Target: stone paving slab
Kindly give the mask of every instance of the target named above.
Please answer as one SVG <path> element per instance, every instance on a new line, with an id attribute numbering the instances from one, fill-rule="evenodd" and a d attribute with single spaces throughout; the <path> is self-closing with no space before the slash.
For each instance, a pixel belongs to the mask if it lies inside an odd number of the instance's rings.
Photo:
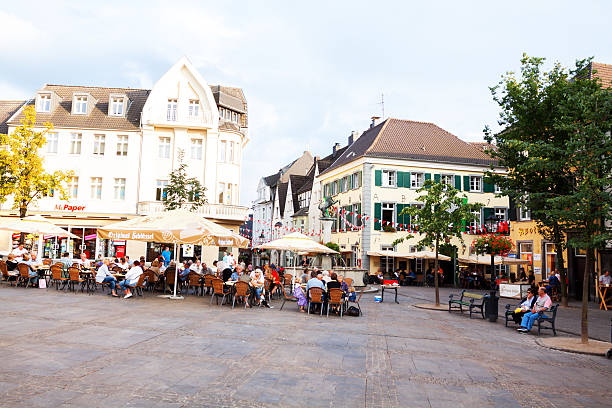
<path id="1" fill-rule="evenodd" d="M 400 303 L 374 303 L 373 294 L 362 296 L 363 317 L 307 316 L 294 308 L 276 309 L 248 309 L 209 305 L 209 297 L 190 297 L 178 302 L 149 295 L 118 300 L 99 293 L 91 296 L 57 291 L 0 287 L 0 307 L 7 311 L 0 319 L 0 342 L 4 351 L 0 372 L 0 406 L 93 407 L 401 407 L 500 407 L 609 406 L 612 396 L 608 383 L 612 373 L 612 361 L 600 357 L 571 354 L 538 346 L 535 336 L 524 336 L 498 322 L 494 324 L 481 319 L 415 308 L 411 305 L 424 302 L 409 289 L 400 288 Z M 46 310 L 37 314 L 31 310 Z"/>

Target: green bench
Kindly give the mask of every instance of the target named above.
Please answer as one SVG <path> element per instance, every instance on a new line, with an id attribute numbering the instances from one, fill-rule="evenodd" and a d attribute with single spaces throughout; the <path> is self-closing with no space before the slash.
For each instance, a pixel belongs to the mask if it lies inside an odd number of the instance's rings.
<path id="1" fill-rule="evenodd" d="M 463 290 L 460 295 L 458 299 L 455 298 L 456 294 L 449 294 L 449 314 L 453 309 L 458 310 L 462 313 L 464 307 L 469 308 L 470 318 L 471 318 L 474 309 L 479 309 L 483 319 L 484 319 L 484 305 L 485 301 L 488 297 L 488 295 L 484 295 L 473 293 L 468 292 L 465 290 Z"/>

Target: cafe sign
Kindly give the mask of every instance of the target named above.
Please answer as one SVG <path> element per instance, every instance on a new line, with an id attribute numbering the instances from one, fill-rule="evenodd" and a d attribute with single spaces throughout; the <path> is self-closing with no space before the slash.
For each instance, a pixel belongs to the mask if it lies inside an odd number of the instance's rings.
<path id="1" fill-rule="evenodd" d="M 54 209 L 58 211 L 77 212 L 81 212 L 85 211 L 86 206 L 84 205 L 64 204 L 55 204 Z"/>
<path id="2" fill-rule="evenodd" d="M 529 235 L 533 235 L 538 233 L 537 228 L 538 227 L 531 227 L 527 228 L 518 228 L 518 233 L 520 237 L 526 236 Z"/>

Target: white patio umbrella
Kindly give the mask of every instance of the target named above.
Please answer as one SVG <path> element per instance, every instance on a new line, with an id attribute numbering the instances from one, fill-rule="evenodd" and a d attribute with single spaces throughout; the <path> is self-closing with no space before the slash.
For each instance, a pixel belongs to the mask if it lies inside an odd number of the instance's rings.
<path id="1" fill-rule="evenodd" d="M 491 255 L 473 255 L 465 256 L 458 256 L 458 260 L 460 263 L 475 264 L 487 265 L 491 265 Z M 494 256 L 494 264 L 497 265 L 502 264 L 502 257 L 498 256 Z"/>
<path id="2" fill-rule="evenodd" d="M 175 262 L 178 256 L 177 245 L 186 244 L 209 246 L 235 246 L 241 248 L 247 248 L 249 241 L 238 234 L 205 218 L 198 214 L 182 209 L 178 209 L 146 216 L 137 217 L 129 220 L 111 224 L 98 228 L 97 233 L 100 238 L 154 242 L 173 243 L 175 247 Z M 175 281 L 173 299 L 183 299 L 176 296 L 176 286 L 178 271 L 175 267 Z"/>
<path id="3" fill-rule="evenodd" d="M 10 219 L 0 219 L 0 230 L 15 232 L 21 232 L 31 234 L 38 234 L 38 249 L 37 254 L 39 260 L 42 256 L 42 247 L 43 235 L 47 235 L 79 239 L 81 238 L 59 227 L 47 219 L 39 215 L 27 216 L 29 217 Z"/>
<path id="4" fill-rule="evenodd" d="M 305 235 L 298 232 L 294 232 L 276 240 L 262 244 L 256 247 L 258 249 L 269 249 L 286 250 L 296 252 L 302 252 L 322 254 L 338 254 L 338 252 L 313 240 Z"/>

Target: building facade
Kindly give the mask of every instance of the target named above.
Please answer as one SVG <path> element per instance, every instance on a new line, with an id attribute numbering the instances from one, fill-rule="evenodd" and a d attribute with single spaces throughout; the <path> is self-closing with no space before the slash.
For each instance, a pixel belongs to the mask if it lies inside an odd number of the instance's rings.
<path id="1" fill-rule="evenodd" d="M 57 194 L 44 197 L 29 209 L 29 214 L 42 214 L 79 236 L 80 240 L 50 238 L 45 240 L 45 256 L 56 257 L 65 251 L 76 257 L 83 251 L 89 258 L 127 254 L 133 257 L 146 254 L 150 259 L 159 252 L 161 245 L 97 239 L 97 227 L 133 217 L 163 211 L 163 200 L 170 172 L 177 168 L 180 156 L 187 165 L 188 176 L 197 178 L 206 187 L 208 204 L 197 210 L 203 215 L 237 232 L 248 213 L 248 208 L 239 205 L 240 177 L 242 150 L 248 142 L 247 104 L 241 89 L 221 86 L 210 86 L 186 58 L 182 58 L 159 79 L 151 90 L 140 89 L 55 85 L 46 85 L 4 121 L 9 135 L 21 122 L 24 106 L 33 105 L 37 113 L 37 125 L 41 126 L 46 122 L 53 124 L 53 130 L 47 134 L 47 142 L 43 152 L 45 169 L 51 172 L 57 170 L 71 170 L 75 173 L 68 186 L 69 201 L 63 201 Z M 204 259 L 217 259 L 219 248 L 203 248 L 195 250 Z M 4 218 L 17 216 L 10 201 L 3 204 L 0 213 Z M 3 248 L 11 246 L 10 238 L 4 237 Z"/>

